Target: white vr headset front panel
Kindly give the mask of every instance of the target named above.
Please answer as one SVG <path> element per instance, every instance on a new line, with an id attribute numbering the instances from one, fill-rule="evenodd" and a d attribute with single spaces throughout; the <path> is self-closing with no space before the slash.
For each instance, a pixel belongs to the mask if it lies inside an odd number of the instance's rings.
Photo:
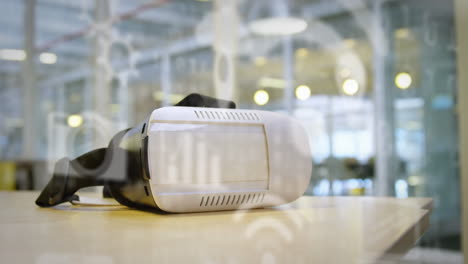
<path id="1" fill-rule="evenodd" d="M 312 166 L 307 136 L 301 125 L 293 119 L 273 112 L 246 110 L 210 108 L 178 107 L 166 107 L 152 111 L 147 131 L 148 137 L 148 157 L 151 193 L 158 207 L 167 212 L 189 212 L 270 206 L 291 202 L 303 194 L 309 183 Z"/>

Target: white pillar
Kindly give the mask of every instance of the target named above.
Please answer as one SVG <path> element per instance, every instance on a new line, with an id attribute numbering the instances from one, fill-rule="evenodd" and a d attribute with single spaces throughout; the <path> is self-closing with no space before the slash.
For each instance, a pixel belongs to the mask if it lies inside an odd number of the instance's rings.
<path id="1" fill-rule="evenodd" d="M 106 49 L 108 44 L 109 38 L 106 34 L 111 34 L 111 26 L 108 28 L 102 25 L 109 22 L 111 15 L 110 5 L 109 0 L 101 0 L 95 2 L 95 27 L 99 26 L 102 30 L 97 31 L 94 42 L 94 59 L 93 64 L 94 72 L 91 73 L 93 77 L 93 84 L 91 96 L 92 96 L 92 110 L 96 117 L 106 120 L 110 120 L 110 114 L 111 84 L 110 80 L 111 80 L 109 69 L 110 65 L 105 65 L 106 62 L 110 64 L 110 60 L 105 61 Z M 97 132 L 102 124 L 100 124 L 94 120 L 92 120 L 94 129 L 92 133 L 93 135 L 93 148 L 102 147 L 107 142 L 100 142 L 103 140 Z"/>
<path id="2" fill-rule="evenodd" d="M 236 66 L 236 59 L 238 47 L 239 29 L 239 17 L 237 11 L 237 0 L 216 0 L 213 5 L 214 9 L 214 40 L 213 47 L 215 55 L 214 62 L 213 78 L 215 89 L 215 96 L 223 99 L 236 101 L 236 74 L 235 70 Z"/>
<path id="3" fill-rule="evenodd" d="M 161 61 L 161 84 L 163 95 L 162 105 L 165 106 L 170 106 L 171 104 L 170 97 L 172 90 L 172 83 L 171 76 L 172 78 L 171 60 L 170 62 L 171 57 L 169 53 L 167 53 L 162 56 Z"/>
<path id="4" fill-rule="evenodd" d="M 394 145 L 395 147 L 394 137 L 393 98 L 391 89 L 387 85 L 385 77 L 386 71 L 386 64 L 388 60 L 388 47 L 389 43 L 385 43 L 384 32 L 384 27 L 382 13 L 382 0 L 373 1 L 373 26 L 372 34 L 374 37 L 371 42 L 373 51 L 374 99 L 374 137 L 376 149 L 375 152 L 375 195 L 382 196 L 388 196 L 392 194 L 392 180 L 395 175 L 394 152 L 395 154 Z"/>
<path id="5" fill-rule="evenodd" d="M 468 1 L 464 0 L 455 0 L 455 17 L 457 54 L 457 70 L 458 92 L 458 107 L 460 147 L 460 158 L 459 162 L 460 166 L 461 195 L 462 221 L 462 243 L 465 262 L 468 262 L 468 77 L 464 72 L 468 67 L 468 32 L 466 29 L 466 25 L 468 25 Z"/>
<path id="6" fill-rule="evenodd" d="M 291 115 L 293 113 L 294 105 L 294 65 L 295 63 L 293 55 L 293 45 L 291 36 L 284 36 L 282 40 L 283 56 L 283 77 L 285 81 L 285 87 L 283 97 L 284 108 L 287 113 Z"/>
<path id="7" fill-rule="evenodd" d="M 29 160 L 37 158 L 36 153 L 38 131 L 37 120 L 37 103 L 35 64 L 35 14 L 36 0 L 24 0 L 25 11 L 24 14 L 24 41 L 23 43 L 26 56 L 22 66 L 23 90 L 23 141 L 22 158 Z"/>

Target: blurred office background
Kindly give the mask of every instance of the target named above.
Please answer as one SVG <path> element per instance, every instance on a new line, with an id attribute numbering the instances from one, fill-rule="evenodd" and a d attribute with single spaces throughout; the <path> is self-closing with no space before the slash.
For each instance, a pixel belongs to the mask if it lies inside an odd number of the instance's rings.
<path id="1" fill-rule="evenodd" d="M 461 261 L 461 209 L 459 147 L 457 130 L 459 115 L 455 110 L 457 102 L 457 61 L 456 20 L 454 2 L 442 0 L 374 0 L 336 1 L 314 0 L 233 0 L 216 2 L 208 0 L 136 0 L 132 1 L 0 0 L 0 189 L 41 189 L 48 180 L 55 160 L 64 156 L 74 157 L 98 146 L 105 146 L 116 132 L 144 120 L 153 109 L 175 103 L 189 93 L 194 92 L 236 100 L 239 108 L 268 110 L 286 113 L 299 119 L 308 131 L 312 149 L 314 169 L 307 195 L 384 195 L 400 197 L 433 197 L 434 203 L 430 229 L 417 246 L 423 253 L 412 253 L 414 259 L 423 259 L 428 253 Z"/>

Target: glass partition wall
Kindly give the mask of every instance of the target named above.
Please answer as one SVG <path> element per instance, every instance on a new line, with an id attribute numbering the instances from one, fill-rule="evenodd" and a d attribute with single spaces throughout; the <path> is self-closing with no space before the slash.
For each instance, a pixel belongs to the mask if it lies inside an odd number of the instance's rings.
<path id="1" fill-rule="evenodd" d="M 195 0 L 79 1 L 45 0 L 12 1 L 2 0 L 2 36 L 0 40 L 0 107 L 1 189 L 41 189 L 45 184 L 56 160 L 64 156 L 74 157 L 96 147 L 105 146 L 115 133 L 144 120 L 155 108 L 171 105 L 193 92 L 235 100 L 239 108 L 268 110 L 286 113 L 299 119 L 309 133 L 314 169 L 307 195 L 338 195 L 414 197 L 433 197 L 434 203 L 430 228 L 417 247 L 460 257 L 460 203 L 457 120 L 462 113 L 456 113 L 456 49 L 453 1 L 403 1 L 399 0 L 353 1 L 292 0 L 224 1 Z"/>

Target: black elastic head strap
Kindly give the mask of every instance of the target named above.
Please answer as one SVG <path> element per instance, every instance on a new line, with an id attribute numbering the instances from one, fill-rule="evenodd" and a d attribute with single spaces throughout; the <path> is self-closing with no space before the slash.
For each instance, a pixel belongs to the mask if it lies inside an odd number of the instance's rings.
<path id="1" fill-rule="evenodd" d="M 66 157 L 56 162 L 52 177 L 37 199 L 36 204 L 42 207 L 49 207 L 57 205 L 64 202 L 70 202 L 73 200 L 79 200 L 79 198 L 75 193 L 80 189 L 85 187 L 106 185 L 111 182 L 123 182 L 113 177 L 102 177 L 110 168 L 114 156 L 119 154 L 118 147 L 118 143 L 128 129 L 120 132 L 113 137 L 107 148 L 101 148 L 86 153 L 72 160 Z"/>
<path id="2" fill-rule="evenodd" d="M 78 173 L 87 169 L 88 168 L 91 172 L 99 168 L 94 166 L 88 167 L 90 165 L 99 164 L 104 164 L 104 160 L 106 155 L 106 148 L 102 148 L 94 150 L 83 155 L 74 160 L 65 157 L 56 162 L 52 178 L 36 200 L 36 205 L 43 207 L 50 207 L 65 202 L 69 202 L 73 200 L 77 200 L 78 198 L 75 194 L 76 191 L 85 187 L 101 185 L 102 184 L 97 177 L 93 177 L 88 171 L 84 175 Z"/>
<path id="3" fill-rule="evenodd" d="M 102 148 L 94 150 L 84 154 L 73 160 L 66 158 L 60 159 L 55 165 L 54 172 L 52 177 L 47 185 L 36 200 L 37 205 L 43 207 L 49 207 L 57 205 L 61 203 L 79 199 L 75 193 L 80 189 L 85 187 L 105 185 L 118 185 L 126 184 L 127 176 L 119 180 L 101 176 L 110 168 L 113 156 L 118 155 L 124 155 L 119 149 L 118 145 L 121 139 L 129 129 L 127 129 L 114 136 L 110 143 L 108 148 Z M 200 107 L 223 108 L 237 108 L 234 102 L 215 98 L 194 93 L 189 95 L 175 105 L 177 106 Z M 116 196 L 115 191 L 111 195 Z"/>

